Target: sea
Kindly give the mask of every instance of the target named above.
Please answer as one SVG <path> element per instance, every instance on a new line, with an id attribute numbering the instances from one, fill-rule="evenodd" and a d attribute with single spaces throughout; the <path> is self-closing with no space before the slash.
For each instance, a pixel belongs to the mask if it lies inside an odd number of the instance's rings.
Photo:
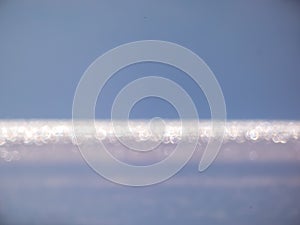
<path id="1" fill-rule="evenodd" d="M 285 224 L 300 225 L 300 121 L 285 121 L 241 120 L 227 121 L 221 137 L 214 135 L 211 121 L 183 121 L 188 132 L 182 132 L 182 121 L 165 121 L 163 125 L 142 120 L 136 121 L 118 121 L 115 125 L 110 121 L 94 121 L 94 128 L 89 128 L 86 121 L 81 121 L 78 126 L 83 128 L 76 133 L 71 120 L 1 120 L 0 125 L 0 225 L 69 224 L 79 225 L 114 224 L 126 225 L 143 224 L 169 224 L 176 225 L 186 224 L 190 225 L 209 224 L 280 225 Z M 180 142 L 188 148 L 192 142 L 196 143 L 192 156 L 174 175 L 156 183 L 140 186 L 119 183 L 111 180 L 93 167 L 85 157 L 80 147 L 86 144 L 97 151 L 106 151 L 113 157 L 124 163 L 136 166 L 137 171 L 142 166 L 147 166 L 163 161 L 172 155 Z M 217 154 L 209 167 L 203 171 L 199 171 L 199 163 L 205 152 L 209 141 L 223 138 Z M 132 146 L 143 148 L 143 151 L 133 150 Z M 121 177 L 123 173 L 116 168 L 115 173 Z"/>

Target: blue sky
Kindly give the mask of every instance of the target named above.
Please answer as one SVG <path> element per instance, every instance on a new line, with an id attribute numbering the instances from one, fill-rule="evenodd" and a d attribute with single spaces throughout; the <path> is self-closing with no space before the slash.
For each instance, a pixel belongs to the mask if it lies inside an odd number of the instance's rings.
<path id="1" fill-rule="evenodd" d="M 300 105 L 298 99 L 300 95 L 300 2 L 292 0 L 221 1 L 51 1 L 0 1 L 0 119 L 19 118 L 71 118 L 74 92 L 82 74 L 92 61 L 110 49 L 126 42 L 148 39 L 156 39 L 174 42 L 189 48 L 205 60 L 216 76 L 222 88 L 226 102 L 228 119 L 300 119 Z M 147 63 L 141 65 L 131 66 L 120 71 L 109 82 L 100 97 L 96 109 L 97 118 L 109 118 L 112 101 L 120 88 L 129 82 L 144 75 L 162 75 L 179 83 L 192 97 L 199 112 L 200 118 L 209 118 L 209 108 L 202 91 L 182 72 L 164 65 Z M 173 107 L 161 100 L 153 98 L 140 101 L 132 111 L 131 118 L 146 118 L 157 116 L 176 119 L 177 115 Z"/>

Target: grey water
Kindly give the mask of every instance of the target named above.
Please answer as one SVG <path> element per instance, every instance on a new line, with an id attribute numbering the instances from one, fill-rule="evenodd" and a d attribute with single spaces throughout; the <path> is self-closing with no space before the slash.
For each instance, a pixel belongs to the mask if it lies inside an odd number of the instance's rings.
<path id="1" fill-rule="evenodd" d="M 174 176 L 161 183 L 145 187 L 132 187 L 124 186 L 110 182 L 96 173 L 86 164 L 77 148 L 72 143 L 62 139 L 45 143 L 24 143 L 8 134 L 13 128 L 10 124 L 6 130 L 1 129 L 3 142 L 0 146 L 0 224 L 118 224 L 250 224 L 279 224 L 299 224 L 300 220 L 300 142 L 298 138 L 298 124 L 291 133 L 273 132 L 270 140 L 260 138 L 263 132 L 253 133 L 243 141 L 232 138 L 226 138 L 216 159 L 210 167 L 202 173 L 198 172 L 198 164 L 203 152 L 203 143 L 200 144 L 192 158 L 183 169 Z M 127 149 L 118 145 L 111 145 L 111 149 L 121 158 L 127 158 L 121 152 Z M 174 144 L 167 142 L 159 146 L 159 151 L 168 153 Z M 62 138 L 62 134 L 55 133 L 55 136 Z M 30 140 L 38 136 L 31 136 L 27 134 Z M 18 135 L 24 139 L 24 133 Z M 235 129 L 240 128 L 236 123 Z"/>

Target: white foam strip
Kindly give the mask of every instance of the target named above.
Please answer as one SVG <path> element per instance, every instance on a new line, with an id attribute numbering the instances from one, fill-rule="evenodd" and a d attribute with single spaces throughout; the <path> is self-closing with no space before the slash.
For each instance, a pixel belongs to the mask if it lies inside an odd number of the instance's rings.
<path id="1" fill-rule="evenodd" d="M 28 121 L 18 120 L 2 120 L 0 123 L 0 146 L 31 144 L 41 145 L 50 144 L 60 144 L 69 143 L 78 144 L 75 139 L 71 120 L 32 120 Z M 241 143 L 249 141 L 253 142 L 262 141 L 268 141 L 276 143 L 285 143 L 295 141 L 299 141 L 300 135 L 300 121 L 244 121 L 227 121 L 225 131 L 224 142 L 234 142 Z M 131 132 L 125 132 L 120 135 L 125 137 L 134 141 L 158 141 L 167 144 L 175 144 L 182 140 L 188 141 L 198 137 L 200 142 L 206 143 L 210 138 L 214 138 L 212 132 L 210 121 L 189 121 L 190 127 L 188 135 L 184 136 L 181 135 L 181 127 L 179 121 L 165 121 L 165 126 L 158 129 L 151 130 L 148 121 L 143 120 L 141 121 L 130 121 Z M 101 141 L 108 142 L 113 144 L 118 142 L 111 122 L 105 121 L 95 121 L 96 134 L 92 137 L 85 124 L 82 120 L 82 132 L 79 137 L 77 136 L 80 140 L 94 142 Z M 126 126 L 127 122 L 122 122 Z M 195 125 L 199 123 L 198 127 Z"/>

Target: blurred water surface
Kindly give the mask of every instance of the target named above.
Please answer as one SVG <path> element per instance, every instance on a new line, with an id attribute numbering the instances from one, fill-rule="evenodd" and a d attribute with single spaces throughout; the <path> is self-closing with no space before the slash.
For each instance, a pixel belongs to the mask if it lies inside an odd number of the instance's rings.
<path id="1" fill-rule="evenodd" d="M 198 172 L 198 163 L 205 145 L 204 140 L 200 143 L 192 159 L 180 172 L 170 179 L 162 183 L 146 187 L 127 187 L 112 183 L 97 174 L 85 163 L 76 147 L 69 141 L 59 141 L 48 143 L 21 143 L 14 137 L 0 146 L 0 224 L 154 224 L 279 224 L 299 224 L 300 218 L 300 143 L 298 139 L 298 127 L 293 123 L 296 132 L 292 138 L 284 139 L 267 140 L 258 138 L 253 134 L 243 141 L 237 141 L 236 137 L 226 139 L 215 162 L 203 173 Z M 156 160 L 168 155 L 175 144 L 166 142 L 159 146 L 157 152 L 151 156 Z M 110 146 L 110 150 L 119 158 L 124 160 L 128 158 L 126 154 L 127 149 L 115 143 Z M 290 130 L 286 135 L 292 134 Z"/>

